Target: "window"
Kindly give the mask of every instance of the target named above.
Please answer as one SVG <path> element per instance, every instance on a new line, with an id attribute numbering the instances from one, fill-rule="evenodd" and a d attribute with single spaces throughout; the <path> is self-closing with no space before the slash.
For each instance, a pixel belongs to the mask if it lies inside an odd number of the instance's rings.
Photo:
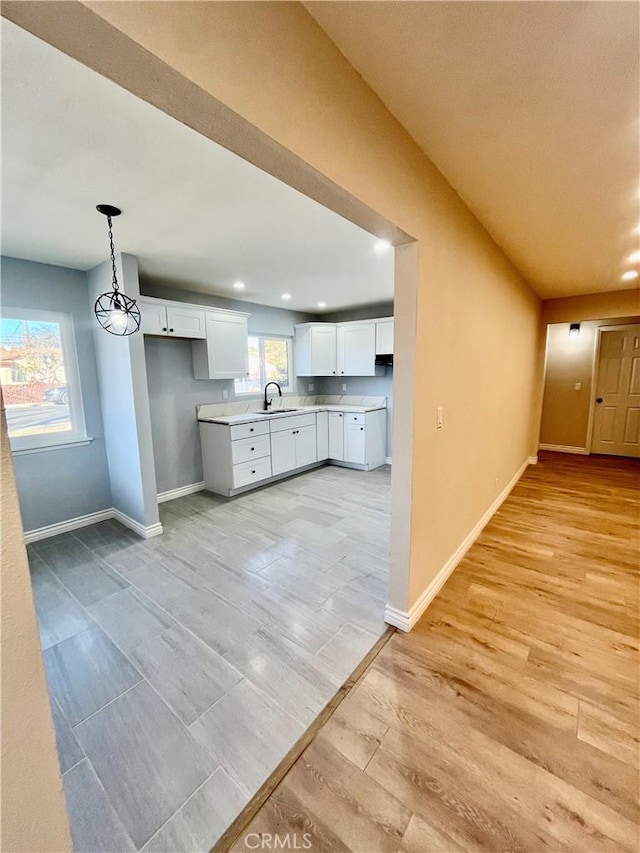
<path id="1" fill-rule="evenodd" d="M 283 392 L 291 391 L 291 338 L 260 336 L 248 336 L 248 351 L 249 373 L 247 377 L 235 380 L 235 394 L 261 394 L 267 381 L 275 381 L 280 385 Z"/>
<path id="2" fill-rule="evenodd" d="M 72 323 L 70 315 L 5 307 L 0 323 L 0 377 L 12 449 L 16 451 L 34 449 L 87 440 L 85 428 Z"/>

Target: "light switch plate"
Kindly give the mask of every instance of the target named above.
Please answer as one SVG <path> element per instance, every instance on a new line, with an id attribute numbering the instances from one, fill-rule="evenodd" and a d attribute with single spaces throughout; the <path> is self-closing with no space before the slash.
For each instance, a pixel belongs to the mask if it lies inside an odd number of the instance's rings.
<path id="1" fill-rule="evenodd" d="M 223 399 L 228 399 L 229 394 L 227 389 L 223 389 L 222 394 Z"/>
<path id="2" fill-rule="evenodd" d="M 346 383 L 342 383 L 342 390 L 345 391 L 347 390 L 347 385 Z"/>
<path id="3" fill-rule="evenodd" d="M 582 386 L 581 382 L 576 382 L 574 385 L 574 390 L 577 391 L 581 391 Z"/>
<path id="4" fill-rule="evenodd" d="M 309 391 L 313 391 L 314 389 L 314 383 L 309 383 L 308 385 L 308 389 Z"/>

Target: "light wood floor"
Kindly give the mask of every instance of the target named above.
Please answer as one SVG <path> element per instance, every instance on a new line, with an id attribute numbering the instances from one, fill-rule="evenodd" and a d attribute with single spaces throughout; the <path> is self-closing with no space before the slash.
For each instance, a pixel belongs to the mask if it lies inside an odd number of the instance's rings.
<path id="1" fill-rule="evenodd" d="M 499 851 L 638 851 L 638 808 L 638 521 L 636 495 L 638 464 L 629 460 L 544 454 L 527 472 L 411 634 L 396 633 L 230 849 L 260 849 L 257 833 L 266 834 L 267 849 L 288 836 L 288 845 L 319 851 Z"/>

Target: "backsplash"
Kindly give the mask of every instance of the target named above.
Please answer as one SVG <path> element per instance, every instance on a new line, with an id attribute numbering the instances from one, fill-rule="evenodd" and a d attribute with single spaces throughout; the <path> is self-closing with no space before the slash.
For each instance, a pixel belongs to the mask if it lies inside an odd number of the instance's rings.
<path id="1" fill-rule="evenodd" d="M 275 411 L 280 408 L 289 408 L 303 406 L 334 405 L 373 406 L 386 407 L 386 397 L 342 395 L 318 395 L 276 397 L 272 398 L 272 404 L 269 411 Z M 252 413 L 260 410 L 262 403 L 254 398 L 250 400 L 211 404 L 203 404 L 196 407 L 197 417 L 212 418 L 227 415 L 234 415 Z"/>

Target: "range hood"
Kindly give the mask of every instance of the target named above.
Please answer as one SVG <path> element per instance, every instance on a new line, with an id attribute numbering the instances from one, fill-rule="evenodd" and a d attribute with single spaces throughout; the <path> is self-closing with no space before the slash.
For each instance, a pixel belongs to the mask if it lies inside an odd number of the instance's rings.
<path id="1" fill-rule="evenodd" d="M 375 360 L 375 365 L 380 366 L 393 366 L 393 354 L 392 353 L 388 354 L 380 354 L 376 355 Z"/>

